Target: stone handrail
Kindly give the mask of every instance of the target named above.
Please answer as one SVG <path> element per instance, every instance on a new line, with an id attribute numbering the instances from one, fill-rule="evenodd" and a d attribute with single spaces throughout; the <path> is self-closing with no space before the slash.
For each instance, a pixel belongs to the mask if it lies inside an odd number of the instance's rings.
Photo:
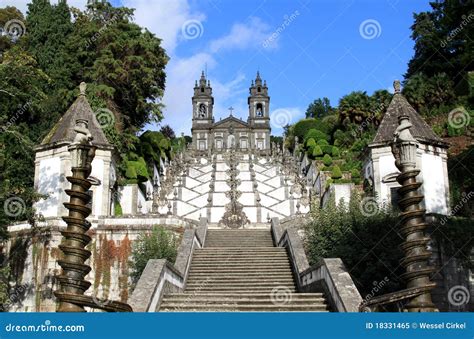
<path id="1" fill-rule="evenodd" d="M 340 258 L 323 259 L 316 265 L 310 267 L 304 249 L 303 242 L 295 229 L 290 227 L 285 229 L 281 226 L 278 218 L 273 218 L 271 222 L 271 231 L 275 245 L 279 247 L 285 247 L 289 255 L 299 292 L 315 292 L 324 291 L 333 310 L 339 312 L 358 312 L 362 299 L 352 279 Z"/>
<path id="2" fill-rule="evenodd" d="M 170 292 L 179 293 L 183 292 L 185 287 L 194 249 L 203 247 L 207 231 L 207 218 L 201 218 L 199 227 L 195 229 L 191 228 L 186 229 L 183 235 L 178 251 L 177 257 L 174 265 L 164 259 L 153 259 L 149 260 L 133 292 L 129 302 L 135 312 L 158 312 L 163 295 Z"/>
<path id="3" fill-rule="evenodd" d="M 184 279 L 180 272 L 169 262 L 165 259 L 150 259 L 147 264 L 135 288 L 129 301 L 130 306 L 132 307 L 134 312 L 154 312 L 158 310 L 163 294 L 167 292 L 179 292 L 183 290 L 184 286 Z"/>

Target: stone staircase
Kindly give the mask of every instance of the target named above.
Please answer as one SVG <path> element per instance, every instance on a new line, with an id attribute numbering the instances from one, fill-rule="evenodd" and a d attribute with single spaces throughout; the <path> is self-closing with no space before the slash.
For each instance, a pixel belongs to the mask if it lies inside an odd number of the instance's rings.
<path id="1" fill-rule="evenodd" d="M 269 230 L 229 230 L 209 230 L 204 248 L 195 250 L 186 286 L 184 293 L 171 293 L 164 296 L 161 304 L 160 311 L 226 311 L 230 312 L 241 311 L 303 311 L 320 312 L 327 311 L 327 306 L 322 293 L 297 293 L 295 283 L 288 256 L 284 248 L 274 247 L 271 235 Z"/>

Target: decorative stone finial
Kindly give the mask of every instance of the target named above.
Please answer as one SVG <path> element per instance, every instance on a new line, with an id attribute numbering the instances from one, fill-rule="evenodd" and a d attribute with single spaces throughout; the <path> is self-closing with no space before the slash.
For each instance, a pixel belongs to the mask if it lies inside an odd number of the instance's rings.
<path id="1" fill-rule="evenodd" d="M 79 87 L 80 91 L 80 96 L 85 96 L 87 87 L 87 84 L 85 82 L 81 82 Z"/>
<path id="2" fill-rule="evenodd" d="M 401 91 L 401 85 L 399 80 L 395 80 L 393 83 L 394 91 L 396 93 L 400 93 Z"/>

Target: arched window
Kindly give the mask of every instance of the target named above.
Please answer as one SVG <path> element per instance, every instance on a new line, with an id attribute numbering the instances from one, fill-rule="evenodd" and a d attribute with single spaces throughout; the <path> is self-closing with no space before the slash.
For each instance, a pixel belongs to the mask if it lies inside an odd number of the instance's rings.
<path id="1" fill-rule="evenodd" d="M 206 105 L 202 103 L 201 105 L 200 103 L 198 115 L 200 118 L 204 118 L 207 117 L 207 107 Z"/>
<path id="2" fill-rule="evenodd" d="M 256 108 L 256 116 L 259 117 L 263 117 L 263 107 L 262 103 L 257 103 Z"/>
<path id="3" fill-rule="evenodd" d="M 261 92 L 261 87 L 258 87 L 257 90 L 257 92 Z"/>

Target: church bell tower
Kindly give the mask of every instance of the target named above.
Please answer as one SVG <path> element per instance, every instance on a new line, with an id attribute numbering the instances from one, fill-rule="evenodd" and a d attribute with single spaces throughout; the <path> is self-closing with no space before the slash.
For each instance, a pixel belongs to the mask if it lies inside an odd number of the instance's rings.
<path id="1" fill-rule="evenodd" d="M 268 94 L 268 88 L 265 80 L 262 82 L 259 71 L 257 73 L 255 81 L 252 81 L 251 86 L 249 90 L 250 94 L 248 98 L 249 114 L 248 123 L 253 132 L 253 139 L 251 143 L 255 149 L 264 150 L 270 148 L 270 115 L 269 117 L 270 109 L 269 105 L 270 101 L 270 98 Z"/>
<path id="2" fill-rule="evenodd" d="M 192 98 L 193 110 L 192 129 L 193 143 L 194 149 L 206 151 L 211 144 L 210 137 L 211 137 L 209 132 L 214 122 L 213 112 L 214 100 L 212 93 L 212 88 L 209 80 L 206 79 L 204 72 L 202 72 L 199 82 L 196 81 L 194 89 L 194 94 Z"/>

